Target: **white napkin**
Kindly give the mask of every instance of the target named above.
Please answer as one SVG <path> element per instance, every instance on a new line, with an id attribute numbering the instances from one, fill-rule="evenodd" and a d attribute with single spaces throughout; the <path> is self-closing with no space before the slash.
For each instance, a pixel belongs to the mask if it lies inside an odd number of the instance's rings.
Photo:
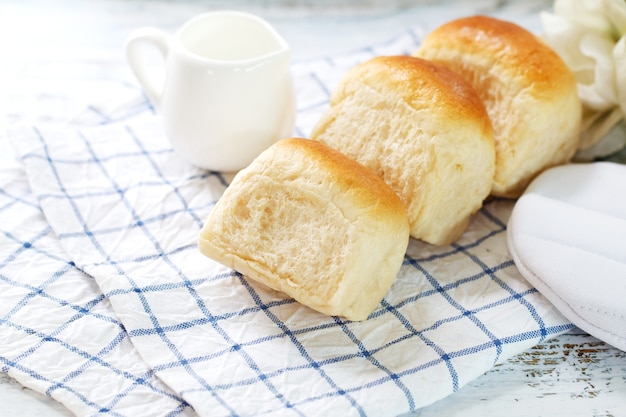
<path id="1" fill-rule="evenodd" d="M 390 292 L 367 321 L 354 323 L 317 313 L 200 255 L 195 242 L 203 221 L 231 178 L 192 167 L 173 153 L 161 131 L 159 118 L 144 99 L 113 110 L 91 106 L 79 120 L 61 128 L 28 127 L 13 133 L 12 140 L 23 161 L 30 186 L 64 253 L 54 252 L 60 262 L 69 261 L 93 278 L 118 318 L 145 365 L 176 394 L 171 401 L 182 398 L 199 415 L 395 416 L 415 410 L 450 394 L 504 360 L 572 327 L 518 272 L 506 248 L 506 224 L 513 205 L 510 201 L 494 200 L 477 213 L 465 234 L 452 246 L 436 247 L 412 240 L 402 268 Z M 418 30 L 411 30 L 381 46 L 364 48 L 349 55 L 294 63 L 298 105 L 297 135 L 306 136 L 328 103 L 328 97 L 338 79 L 349 67 L 377 55 L 411 53 L 420 39 Z M 12 341 L 0 348 L 5 372 L 16 372 L 13 359 L 4 359 L 25 354 L 12 340 L 31 336 L 41 344 L 47 331 L 4 330 L 21 326 L 16 314 L 2 313 L 2 336 L 9 332 Z M 133 404 L 152 401 L 150 397 L 127 400 L 123 385 L 105 376 L 96 384 L 81 387 L 81 395 L 70 396 L 66 402 L 91 404 L 99 391 L 106 390 Z M 45 373 L 53 366 L 58 372 L 45 377 L 52 381 L 70 380 L 79 363 L 70 359 L 60 362 L 51 356 L 31 365 L 36 372 Z M 3 258 L 0 266 L 6 285 L 17 286 L 11 278 L 25 268 Z M 93 328 L 89 342 L 95 346 L 92 361 L 97 362 L 101 351 L 112 342 Z M 43 307 L 33 312 L 33 326 L 61 320 Z M 57 271 L 46 264 L 32 263 L 27 266 L 33 275 L 49 279 Z M 20 298 L 1 292 L 0 301 L 12 311 L 21 311 Z M 67 345 L 86 343 L 68 326 Z M 17 210 L 4 230 L 24 221 Z M 37 237 L 35 230 L 13 246 Z M 145 415 L 135 409 L 126 415 Z M 113 370 L 126 371 L 123 364 Z"/>

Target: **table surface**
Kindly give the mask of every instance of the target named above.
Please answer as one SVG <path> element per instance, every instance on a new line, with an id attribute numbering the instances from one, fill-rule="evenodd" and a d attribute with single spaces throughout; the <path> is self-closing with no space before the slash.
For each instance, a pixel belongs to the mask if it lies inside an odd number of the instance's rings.
<path id="1" fill-rule="evenodd" d="M 547 0 L 511 1 L 481 0 L 464 1 L 404 0 L 232 0 L 182 1 L 150 0 L 94 0 L 88 1 L 0 0 L 0 166 L 15 163 L 5 132 L 6 127 L 18 123 L 52 123 L 62 121 L 100 95 L 105 97 L 108 87 L 122 80 L 135 83 L 124 58 L 123 47 L 125 37 L 135 28 L 150 25 L 173 31 L 188 18 L 207 10 L 236 9 L 256 13 L 271 22 L 292 46 L 295 60 L 351 51 L 360 47 L 385 41 L 408 27 L 419 26 L 427 31 L 450 19 L 477 13 L 489 14 L 516 22 L 536 33 L 541 31 L 538 13 L 551 8 L 552 2 Z M 497 366 L 456 393 L 413 414 L 417 416 L 584 416 L 626 416 L 626 354 L 576 329 L 564 335 L 541 344 Z M 0 416 L 22 417 L 40 415 L 50 417 L 72 415 L 62 405 L 47 397 L 23 387 L 4 374 L 0 374 Z"/>

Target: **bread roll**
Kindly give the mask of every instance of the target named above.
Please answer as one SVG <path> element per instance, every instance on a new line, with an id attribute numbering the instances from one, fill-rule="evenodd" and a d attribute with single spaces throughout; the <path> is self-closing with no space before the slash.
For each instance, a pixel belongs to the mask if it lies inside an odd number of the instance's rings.
<path id="1" fill-rule="evenodd" d="M 327 144 L 373 170 L 399 195 L 405 205 L 409 218 L 411 236 L 436 245 L 448 244 L 457 239 L 467 226 L 471 214 L 478 210 L 489 193 L 493 179 L 495 158 L 492 126 L 482 102 L 470 85 L 459 76 L 446 68 L 417 58 L 405 56 L 380 56 L 363 63 L 348 71 L 333 92 L 329 108 L 312 131 L 311 138 Z"/>
<path id="2" fill-rule="evenodd" d="M 401 201 L 382 179 L 354 161 L 320 143 L 305 139 L 286 139 L 278 142 L 260 155 L 246 168 L 239 172 L 209 215 L 199 235 L 199 249 L 205 255 L 267 286 L 285 293 L 302 303 L 325 314 L 342 316 L 350 320 L 364 320 L 375 309 L 390 287 L 402 264 L 409 239 L 408 219 Z"/>
<path id="3" fill-rule="evenodd" d="M 486 16 L 474 16 L 449 22 L 436 29 L 427 36 L 415 55 L 447 66 L 468 80 L 474 87 L 484 102 L 494 127 L 496 146 L 496 169 L 492 192 L 493 196 L 518 197 L 532 179 L 548 167 L 568 162 L 577 149 L 581 119 L 581 104 L 577 92 L 576 80 L 572 72 L 553 50 L 528 31 L 514 24 Z"/>

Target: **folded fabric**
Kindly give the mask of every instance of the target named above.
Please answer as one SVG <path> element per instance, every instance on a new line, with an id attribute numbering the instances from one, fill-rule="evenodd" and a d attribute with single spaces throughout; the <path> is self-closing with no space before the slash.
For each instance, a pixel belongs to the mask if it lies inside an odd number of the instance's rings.
<path id="1" fill-rule="evenodd" d="M 160 380 L 141 358 L 132 344 L 126 331 L 93 279 L 75 266 L 63 251 L 54 233 L 42 214 L 35 197 L 31 194 L 23 170 L 20 166 L 0 169 L 0 215 L 3 219 L 0 228 L 0 362 L 3 370 L 25 386 L 56 399 L 77 415 L 83 416 L 101 413 L 114 416 L 143 416 L 147 417 L 173 415 L 192 417 L 196 415 L 188 404 Z"/>
<path id="2" fill-rule="evenodd" d="M 516 264 L 525 278 L 549 299 L 572 322 L 592 335 L 626 352 L 626 235 L 626 166 L 608 162 L 593 163 L 563 166 L 546 171 L 533 182 L 516 204 L 509 222 L 508 243 Z"/>
<path id="3" fill-rule="evenodd" d="M 438 247 L 411 240 L 402 268 L 388 294 L 366 322 L 351 322 L 318 313 L 200 255 L 195 242 L 203 221 L 231 179 L 222 173 L 199 170 L 176 156 L 162 133 L 159 118 L 142 98 L 117 108 L 90 106 L 81 117 L 63 127 L 28 127 L 13 131 L 11 139 L 24 164 L 31 190 L 64 253 L 62 257 L 93 278 L 148 368 L 199 415 L 394 416 L 416 410 L 450 394 L 504 360 L 573 327 L 560 313 L 519 274 L 506 247 L 506 224 L 513 205 L 509 200 L 493 200 L 475 215 L 466 233 L 452 246 Z M 295 63 L 293 68 L 299 108 L 295 135 L 305 137 L 328 103 L 329 93 L 346 69 L 376 55 L 414 51 L 420 32 L 412 30 L 378 47 L 369 47 L 349 55 Z M 70 359 L 60 363 L 50 356 L 31 366 L 38 373 L 54 365 L 60 371 L 59 379 L 70 378 L 78 363 Z M 91 339 L 96 348 L 92 361 L 98 362 L 111 341 L 94 326 Z M 15 329 L 16 317 L 3 311 L 0 332 L 17 332 L 15 339 L 28 337 L 28 330 Z M 87 402 L 101 390 L 119 390 L 119 386 L 102 378 L 102 384 L 68 401 Z M 28 348 L 6 347 L 0 351 L 4 372 L 15 372 L 15 361 L 7 360 L 7 350 Z M 10 259 L 1 265 L 8 285 L 18 268 Z M 28 268 L 50 278 L 55 268 L 31 263 Z M 32 310 L 31 320 L 50 320 L 46 307 Z M 3 305 L 18 305 L 22 298 L 0 293 Z M 12 212 L 6 234 L 20 218 L 20 212 Z M 151 402 L 148 395 L 134 403 Z M 35 335 L 43 344 L 44 331 Z M 72 347 L 71 331 L 66 343 Z"/>

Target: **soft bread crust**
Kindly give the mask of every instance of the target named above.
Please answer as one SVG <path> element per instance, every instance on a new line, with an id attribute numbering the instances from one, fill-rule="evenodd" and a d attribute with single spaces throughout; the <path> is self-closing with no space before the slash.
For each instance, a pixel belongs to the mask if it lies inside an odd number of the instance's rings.
<path id="1" fill-rule="evenodd" d="M 410 56 L 380 56 L 363 63 L 348 71 L 333 92 L 329 108 L 312 131 L 311 138 L 329 145 L 376 172 L 402 199 L 408 214 L 412 237 L 437 245 L 449 244 L 458 238 L 465 229 L 472 213 L 478 210 L 490 192 L 495 166 L 495 156 L 492 126 L 483 103 L 470 85 L 459 76 L 443 66 Z"/>
<path id="2" fill-rule="evenodd" d="M 305 139 L 292 138 L 280 141 L 261 154 L 246 168 L 239 172 L 209 215 L 199 235 L 199 249 L 205 255 L 271 288 L 284 292 L 303 304 L 325 314 L 342 316 L 350 320 L 364 320 L 378 305 L 390 287 L 402 264 L 409 239 L 408 219 L 402 202 L 380 177 L 354 161 L 321 143 Z"/>
<path id="3" fill-rule="evenodd" d="M 496 169 L 492 191 L 493 196 L 518 197 L 532 179 L 549 167 L 568 162 L 574 154 L 578 145 L 581 119 L 581 106 L 573 73 L 554 51 L 526 29 L 509 22 L 485 16 L 474 16 L 449 22 L 430 32 L 414 55 L 447 66 L 470 82 L 483 100 L 493 124 L 496 144 Z"/>

